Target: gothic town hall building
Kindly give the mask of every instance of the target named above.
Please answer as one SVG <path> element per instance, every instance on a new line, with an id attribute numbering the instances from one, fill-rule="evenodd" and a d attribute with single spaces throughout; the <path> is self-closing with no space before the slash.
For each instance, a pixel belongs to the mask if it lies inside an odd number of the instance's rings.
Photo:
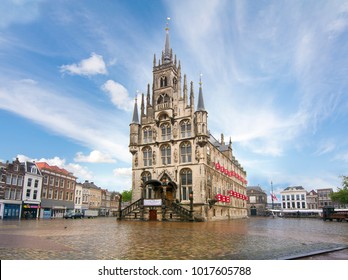
<path id="1" fill-rule="evenodd" d="M 133 115 L 130 125 L 130 140 L 129 149 L 132 155 L 132 204 L 122 211 L 123 218 L 150 220 L 190 220 L 207 221 L 227 219 L 243 218 L 247 216 L 246 199 L 246 172 L 233 155 L 232 148 L 232 142 L 225 143 L 223 133 L 219 141 L 212 136 L 208 129 L 208 113 L 204 104 L 202 84 L 200 80 L 197 106 L 195 106 L 195 96 L 192 82 L 188 85 L 186 75 L 182 76 L 181 64 L 173 55 L 169 40 L 169 29 L 167 25 L 166 31 L 165 44 L 161 59 L 157 62 L 154 55 L 153 68 L 153 82 L 151 92 L 148 84 L 146 97 L 142 94 L 139 113 L 136 99 Z"/>

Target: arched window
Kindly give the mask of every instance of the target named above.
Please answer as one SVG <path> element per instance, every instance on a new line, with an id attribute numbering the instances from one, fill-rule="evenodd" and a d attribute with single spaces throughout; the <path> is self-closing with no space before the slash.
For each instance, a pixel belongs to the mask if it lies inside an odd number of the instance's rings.
<path id="1" fill-rule="evenodd" d="M 191 143 L 189 142 L 183 142 L 180 147 L 181 161 L 182 163 L 191 162 L 192 158 L 192 150 Z"/>
<path id="2" fill-rule="evenodd" d="M 152 166 L 152 151 L 150 147 L 145 147 L 143 150 L 143 156 L 144 166 Z"/>
<path id="3" fill-rule="evenodd" d="M 167 77 L 164 76 L 160 78 L 160 87 L 166 87 L 167 85 Z"/>
<path id="4" fill-rule="evenodd" d="M 182 200 L 188 200 L 189 198 L 189 194 L 192 190 L 192 173 L 191 169 L 182 169 L 180 173 L 180 180 L 181 188 Z"/>
<path id="5" fill-rule="evenodd" d="M 189 137 L 191 137 L 191 122 L 190 124 L 189 120 L 185 120 L 180 123 L 181 129 L 181 134 L 182 138 Z"/>
<path id="6" fill-rule="evenodd" d="M 148 143 L 152 142 L 152 132 L 151 127 L 145 127 L 143 130 L 143 143 Z"/>
<path id="7" fill-rule="evenodd" d="M 169 145 L 163 145 L 161 148 L 161 154 L 162 164 L 165 165 L 171 164 L 171 146 Z"/>
<path id="8" fill-rule="evenodd" d="M 163 93 L 158 97 L 157 102 L 157 104 L 169 103 L 170 101 L 170 97 L 167 95 L 169 94 Z"/>
<path id="9" fill-rule="evenodd" d="M 177 80 L 174 76 L 173 81 L 173 86 L 176 91 L 177 88 Z"/>
<path id="10" fill-rule="evenodd" d="M 151 173 L 147 171 L 146 171 L 141 174 L 141 178 L 144 183 L 150 180 L 151 178 Z"/>
<path id="11" fill-rule="evenodd" d="M 163 141 L 170 140 L 171 138 L 171 127 L 169 123 L 165 123 L 160 126 L 161 127 L 161 131 L 162 139 Z"/>

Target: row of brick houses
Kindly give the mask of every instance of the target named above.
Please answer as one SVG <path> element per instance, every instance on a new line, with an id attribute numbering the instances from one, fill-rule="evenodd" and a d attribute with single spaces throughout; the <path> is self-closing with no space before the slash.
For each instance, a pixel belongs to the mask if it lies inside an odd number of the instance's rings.
<path id="1" fill-rule="evenodd" d="M 280 200 L 274 201 L 273 205 L 274 209 L 285 210 L 320 210 L 326 206 L 333 206 L 336 208 L 347 208 L 347 205 L 339 205 L 331 201 L 330 195 L 334 190 L 331 188 L 325 188 L 308 191 L 301 186 L 289 186 L 280 192 Z M 269 207 L 267 201 L 267 193 L 259 186 L 247 186 L 247 193 L 248 199 L 247 203 L 248 213 L 249 216 L 260 215 L 267 215 Z"/>
<path id="2" fill-rule="evenodd" d="M 67 211 L 71 211 L 83 213 L 87 210 L 96 210 L 100 216 L 115 216 L 118 210 L 118 194 L 96 186 L 93 182 L 86 181 L 83 183 L 78 183 L 77 178 L 70 172 L 62 168 L 50 165 L 45 162 L 20 162 L 17 157 L 12 163 L 8 162 L 4 163 L 0 161 L 0 219 L 14 219 L 25 218 L 29 219 L 46 218 L 62 218 Z"/>

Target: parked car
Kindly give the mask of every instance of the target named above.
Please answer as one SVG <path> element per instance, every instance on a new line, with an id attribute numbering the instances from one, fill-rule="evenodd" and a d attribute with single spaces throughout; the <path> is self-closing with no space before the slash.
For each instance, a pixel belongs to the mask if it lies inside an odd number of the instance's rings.
<path id="1" fill-rule="evenodd" d="M 68 214 L 67 212 L 64 216 L 65 219 L 72 218 L 70 219 L 74 219 L 81 218 L 79 219 L 83 218 L 83 214 L 81 213 L 68 212 Z"/>

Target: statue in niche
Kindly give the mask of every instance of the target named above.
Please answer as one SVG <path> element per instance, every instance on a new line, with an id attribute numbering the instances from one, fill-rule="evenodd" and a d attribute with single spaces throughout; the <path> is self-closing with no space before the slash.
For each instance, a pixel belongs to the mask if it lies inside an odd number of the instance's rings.
<path id="1" fill-rule="evenodd" d="M 200 157 L 199 147 L 197 146 L 196 145 L 196 149 L 195 156 L 196 160 L 199 161 Z"/>
<path id="2" fill-rule="evenodd" d="M 134 157 L 134 164 L 136 168 L 138 165 L 138 153 L 136 153 Z"/>
<path id="3" fill-rule="evenodd" d="M 152 130 L 153 134 L 152 132 L 153 136 L 153 140 L 156 141 L 157 135 L 157 130 L 155 126 L 153 128 L 153 132 Z"/>
<path id="4" fill-rule="evenodd" d="M 178 134 L 178 125 L 176 121 L 173 128 L 173 137 L 176 138 L 177 138 Z"/>
<path id="5" fill-rule="evenodd" d="M 177 163 L 178 161 L 178 152 L 176 148 L 174 151 L 174 162 Z"/>
<path id="6" fill-rule="evenodd" d="M 156 165 L 156 153 L 157 152 L 153 151 L 153 165 Z"/>

